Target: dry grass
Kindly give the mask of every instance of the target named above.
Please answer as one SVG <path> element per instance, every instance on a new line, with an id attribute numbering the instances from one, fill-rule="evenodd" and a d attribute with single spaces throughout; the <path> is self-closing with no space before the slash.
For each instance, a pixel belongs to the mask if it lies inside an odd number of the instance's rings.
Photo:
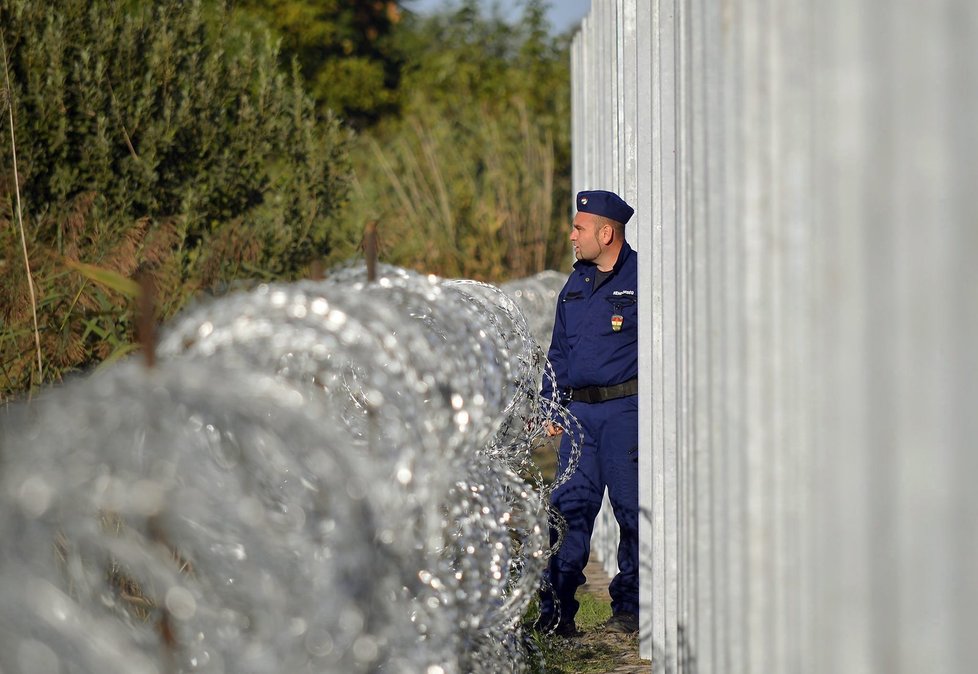
<path id="1" fill-rule="evenodd" d="M 381 257 L 387 262 L 450 278 L 470 278 L 494 282 L 529 276 L 553 265 L 565 250 L 554 251 L 551 242 L 561 240 L 554 230 L 563 230 L 563 221 L 554 219 L 555 152 L 553 138 L 532 121 L 524 103 L 514 99 L 505 119 L 486 107 L 470 110 L 465 118 L 440 113 L 407 119 L 399 133 L 384 142 L 369 138 L 364 141 L 371 160 L 358 167 L 354 190 L 358 193 L 349 216 L 355 222 L 378 221 L 382 238 Z"/>
<path id="2" fill-rule="evenodd" d="M 12 101 L 12 91 L 9 74 L 5 34 L 0 29 L 0 49 L 3 55 L 4 78 L 5 84 L 3 100 L 5 101 L 9 116 L 14 185 L 16 198 L 16 216 L 18 224 L 26 274 L 33 324 L 33 332 L 36 349 L 37 361 L 37 369 L 36 378 L 31 379 L 39 384 L 43 378 L 43 365 L 37 314 L 37 302 L 27 246 L 23 217 L 20 189 L 20 181 L 17 160 L 14 108 Z"/>
<path id="3" fill-rule="evenodd" d="M 577 627 L 583 632 L 581 638 L 567 639 L 533 632 L 532 640 L 542 659 L 542 670 L 550 674 L 609 674 L 621 671 L 651 671 L 651 662 L 640 658 L 638 654 L 638 637 L 606 632 L 601 625 L 611 617 L 610 601 L 600 595 L 582 588 L 576 596 L 581 605 L 576 618 Z M 527 624 L 531 624 L 535 616 L 532 612 L 527 619 Z"/>

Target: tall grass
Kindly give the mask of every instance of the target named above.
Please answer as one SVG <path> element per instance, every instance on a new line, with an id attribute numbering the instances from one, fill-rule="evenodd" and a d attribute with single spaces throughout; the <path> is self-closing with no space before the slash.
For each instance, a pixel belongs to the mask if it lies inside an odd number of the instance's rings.
<path id="1" fill-rule="evenodd" d="M 43 365 L 37 314 L 37 302 L 27 246 L 23 217 L 20 189 L 20 181 L 17 161 L 16 140 L 14 117 L 14 108 L 12 100 L 12 89 L 10 84 L 9 67 L 7 55 L 6 37 L 4 31 L 0 28 L 0 49 L 3 55 L 4 85 L 2 100 L 6 105 L 9 117 L 13 177 L 16 199 L 16 214 L 26 274 L 33 324 L 33 330 L 37 359 L 37 377 L 33 381 L 38 384 L 43 380 Z"/>
<path id="2" fill-rule="evenodd" d="M 555 216 L 555 171 L 554 142 L 548 131 L 533 121 L 524 103 L 513 99 L 504 114 L 483 105 L 464 111 L 441 111 L 427 116 L 411 115 L 388 140 L 365 139 L 368 160 L 357 167 L 357 198 L 351 209 L 352 218 L 379 220 L 383 244 L 380 256 L 386 261 L 449 277 L 463 277 L 498 282 L 561 266 L 566 258 L 564 218 Z"/>

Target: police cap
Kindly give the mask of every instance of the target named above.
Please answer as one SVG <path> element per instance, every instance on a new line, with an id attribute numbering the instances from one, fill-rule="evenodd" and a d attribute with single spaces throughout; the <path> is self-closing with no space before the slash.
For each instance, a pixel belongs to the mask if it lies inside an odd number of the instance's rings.
<path id="1" fill-rule="evenodd" d="M 590 213 L 601 216 L 626 224 L 635 210 L 616 194 L 612 192 L 603 190 L 592 190 L 590 191 L 582 191 L 577 194 L 576 204 L 578 211 Z"/>

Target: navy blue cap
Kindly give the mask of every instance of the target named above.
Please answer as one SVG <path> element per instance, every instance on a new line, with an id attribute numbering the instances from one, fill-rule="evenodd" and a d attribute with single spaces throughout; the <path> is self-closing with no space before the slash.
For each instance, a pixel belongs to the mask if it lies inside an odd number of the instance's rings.
<path id="1" fill-rule="evenodd" d="M 612 192 L 603 190 L 593 190 L 591 191 L 582 191 L 577 194 L 576 205 L 578 211 L 590 213 L 601 216 L 626 224 L 633 214 L 635 210 L 616 194 Z"/>

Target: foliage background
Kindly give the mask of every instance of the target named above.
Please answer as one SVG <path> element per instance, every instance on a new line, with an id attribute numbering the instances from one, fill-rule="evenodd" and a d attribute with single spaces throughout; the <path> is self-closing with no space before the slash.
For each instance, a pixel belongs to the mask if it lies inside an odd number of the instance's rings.
<path id="1" fill-rule="evenodd" d="M 542 2 L 530 2 L 515 24 L 480 15 L 476 1 L 464 2 L 457 11 L 419 22 L 416 29 L 402 33 L 402 50 L 413 55 L 401 76 L 401 115 L 385 120 L 370 133 L 360 137 L 355 153 L 355 198 L 344 216 L 354 221 L 379 220 L 385 237 L 383 250 L 395 263 L 451 277 L 464 277 L 497 282 L 563 266 L 567 260 L 565 204 L 570 204 L 569 74 L 566 39 L 549 36 Z"/>
<path id="2" fill-rule="evenodd" d="M 378 221 L 383 261 L 445 276 L 501 281 L 567 265 L 565 210 L 570 202 L 568 37 L 550 35 L 543 0 L 528 0 L 520 17 L 484 16 L 475 0 L 465 0 L 430 18 L 411 13 L 411 1 L 241 0 L 227 4 L 219 0 L 57 0 L 0 0 L 0 19 L 10 84 L 0 97 L 4 131 L 0 151 L 0 400 L 20 396 L 73 370 L 125 355 L 133 349 L 133 303 L 118 281 L 149 275 L 158 291 L 157 318 L 164 321 L 195 295 L 249 280 L 293 279 L 357 255 L 365 222 Z M 23 204 L 25 236 L 36 292 L 43 372 L 38 372 L 30 301 L 14 201 L 18 186 Z"/>

